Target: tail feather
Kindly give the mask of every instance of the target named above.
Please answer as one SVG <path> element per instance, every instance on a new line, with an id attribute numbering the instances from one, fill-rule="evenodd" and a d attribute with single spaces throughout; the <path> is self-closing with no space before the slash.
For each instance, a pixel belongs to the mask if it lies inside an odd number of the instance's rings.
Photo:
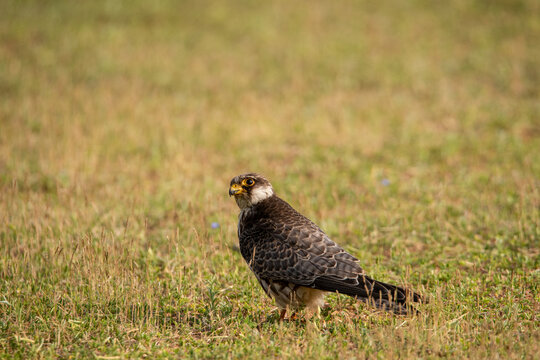
<path id="1" fill-rule="evenodd" d="M 312 284 L 316 288 L 322 290 L 340 293 L 355 297 L 380 309 L 393 312 L 397 314 L 408 314 L 411 307 L 407 305 L 412 302 L 426 302 L 420 295 L 397 286 L 385 283 L 361 275 L 356 278 L 341 279 L 329 276 L 320 277 Z"/>

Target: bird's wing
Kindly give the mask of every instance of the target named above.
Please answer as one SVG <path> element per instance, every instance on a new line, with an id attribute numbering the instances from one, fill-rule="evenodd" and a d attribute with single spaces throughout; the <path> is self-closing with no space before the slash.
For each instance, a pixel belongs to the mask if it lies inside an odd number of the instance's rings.
<path id="1" fill-rule="evenodd" d="M 334 242 L 317 226 L 308 219 L 294 211 L 286 211 L 286 218 L 274 216 L 259 218 L 256 223 L 244 229 L 242 237 L 253 245 L 242 252 L 250 267 L 259 279 L 290 282 L 296 284 L 333 292 L 337 291 L 346 294 L 363 298 L 373 298 L 392 299 L 399 302 L 405 301 L 407 296 L 405 290 L 392 285 L 381 283 L 368 277 L 358 263 L 357 259 Z"/>
<path id="2" fill-rule="evenodd" d="M 299 214 L 285 221 L 276 221 L 270 218 L 259 219 L 256 224 L 244 230 L 242 237 L 246 239 L 253 239 L 253 246 L 249 247 L 249 251 L 244 253 L 244 257 L 257 276 L 261 278 L 291 282 L 300 285 L 309 286 L 313 285 L 316 279 L 324 278 L 329 280 L 352 282 L 360 275 L 365 275 L 356 258 L 348 253 L 329 238 L 325 233 L 309 220 Z"/>

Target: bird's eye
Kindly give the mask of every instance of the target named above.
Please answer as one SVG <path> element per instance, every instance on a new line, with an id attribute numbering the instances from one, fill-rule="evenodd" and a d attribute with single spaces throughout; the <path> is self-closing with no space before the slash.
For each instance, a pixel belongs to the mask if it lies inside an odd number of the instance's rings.
<path id="1" fill-rule="evenodd" d="M 243 181 L 245 185 L 249 186 L 253 186 L 255 183 L 255 181 L 253 179 L 249 178 L 247 179 L 246 179 Z"/>

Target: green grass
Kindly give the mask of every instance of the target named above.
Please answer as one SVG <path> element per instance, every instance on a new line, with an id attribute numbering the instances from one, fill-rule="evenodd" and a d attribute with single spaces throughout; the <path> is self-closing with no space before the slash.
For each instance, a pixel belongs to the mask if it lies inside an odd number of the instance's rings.
<path id="1" fill-rule="evenodd" d="M 230 358 L 476 358 L 533 359 L 540 350 L 540 85 L 540 8 L 537 1 L 384 1 L 380 2 L 130 1 L 2 1 L 0 18 L 0 358 Z M 259 171 L 270 178 L 278 194 L 320 225 L 335 240 L 359 258 L 368 272 L 378 279 L 405 285 L 432 298 L 419 316 L 409 318 L 380 314 L 346 297 L 328 296 L 331 308 L 312 321 L 276 322 L 277 314 L 236 250 L 236 204 L 226 195 L 230 178 L 246 171 Z"/>

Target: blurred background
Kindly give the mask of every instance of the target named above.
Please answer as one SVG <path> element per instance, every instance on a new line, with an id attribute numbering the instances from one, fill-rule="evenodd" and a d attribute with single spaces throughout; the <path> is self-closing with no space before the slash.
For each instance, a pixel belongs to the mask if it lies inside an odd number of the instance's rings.
<path id="1" fill-rule="evenodd" d="M 195 297 L 206 281 L 233 268 L 239 279 L 216 280 L 219 287 L 253 281 L 231 248 L 236 242 L 236 205 L 227 196 L 229 179 L 242 172 L 259 172 L 269 177 L 278 193 L 361 258 L 372 273 L 399 278 L 405 265 L 413 265 L 412 281 L 434 288 L 463 270 L 470 277 L 504 269 L 533 269 L 538 267 L 540 148 L 539 92 L 540 24 L 539 1 L 302 1 L 0 1 L 0 209 L 4 278 L 1 292 L 9 298 L 38 296 L 32 284 L 50 284 L 50 292 L 62 292 L 59 281 L 73 285 L 81 300 L 103 304 L 161 298 L 152 277 L 169 276 L 172 289 L 187 267 L 195 274 L 183 289 Z M 21 317 L 6 334 L 13 337 L 23 329 L 48 338 Z M 31 318 L 38 315 L 21 304 L 20 310 Z M 83 283 L 93 291 L 80 290 Z M 179 308 L 173 297 L 169 305 Z"/>
<path id="2" fill-rule="evenodd" d="M 396 191 L 414 196 L 443 197 L 468 209 L 469 201 L 483 207 L 500 200 L 504 210 L 534 186 L 540 172 L 538 158 L 540 129 L 538 96 L 539 20 L 536 1 L 452 1 L 444 4 L 428 1 L 367 3 L 354 1 L 301 3 L 236 1 L 231 3 L 204 1 L 156 1 L 34 2 L 3 1 L 1 32 L 0 103 L 1 129 L 0 162 L 4 186 L 17 182 L 18 189 L 36 196 L 66 191 L 73 200 L 83 197 L 94 199 L 99 214 L 109 206 L 142 206 L 149 202 L 161 201 L 164 208 L 188 204 L 208 210 L 225 201 L 229 179 L 241 172 L 256 171 L 267 175 L 282 194 L 296 201 L 379 202 L 372 195 L 382 180 Z M 152 202 L 145 211 L 158 211 Z"/>

